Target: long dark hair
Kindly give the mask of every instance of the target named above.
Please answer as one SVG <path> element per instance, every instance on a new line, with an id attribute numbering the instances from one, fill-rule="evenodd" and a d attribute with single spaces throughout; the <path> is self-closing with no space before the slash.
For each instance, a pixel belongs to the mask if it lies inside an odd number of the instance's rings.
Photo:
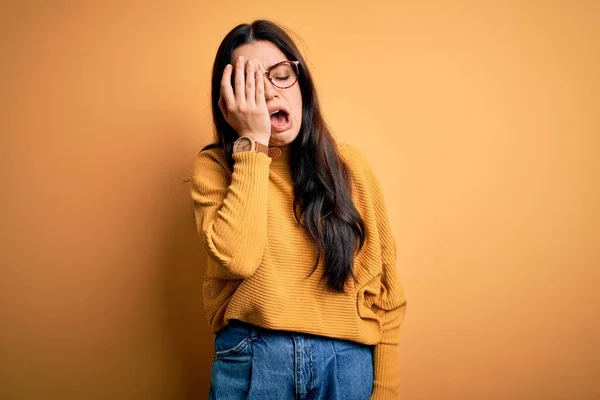
<path id="1" fill-rule="evenodd" d="M 290 157 L 291 177 L 294 184 L 294 214 L 298 222 L 306 231 L 317 247 L 317 257 L 311 275 L 316 269 L 321 258 L 324 258 L 324 273 L 322 279 L 326 280 L 327 287 L 334 292 L 343 293 L 345 283 L 350 275 L 355 279 L 353 264 L 355 253 L 361 250 L 365 240 L 366 230 L 364 222 L 352 201 L 349 169 L 340 155 L 332 135 L 325 122 L 319 106 L 317 94 L 307 65 L 300 52 L 288 34 L 280 27 L 271 21 L 257 20 L 249 24 L 240 24 L 228 33 L 219 46 L 213 66 L 212 79 L 212 114 L 218 142 L 206 146 L 202 150 L 216 147 L 223 149 L 229 167 L 233 170 L 234 159 L 232 155 L 233 143 L 240 135 L 227 123 L 218 106 L 221 79 L 225 66 L 230 63 L 234 49 L 242 45 L 261 40 L 271 42 L 281 50 L 289 60 L 300 60 L 299 77 L 298 82 L 300 86 L 302 98 L 302 122 L 298 136 L 290 145 Z"/>

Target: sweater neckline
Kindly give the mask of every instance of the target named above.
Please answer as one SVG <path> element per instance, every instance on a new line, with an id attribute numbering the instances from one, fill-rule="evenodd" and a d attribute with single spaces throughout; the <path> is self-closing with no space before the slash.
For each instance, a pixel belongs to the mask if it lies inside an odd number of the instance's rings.
<path id="1" fill-rule="evenodd" d="M 273 148 L 280 149 L 281 153 L 278 157 L 272 156 L 272 160 L 272 164 L 277 165 L 281 165 L 288 164 L 290 155 L 291 145 L 289 144 L 285 144 L 287 145 L 277 146 L 270 146 L 268 147 Z"/>

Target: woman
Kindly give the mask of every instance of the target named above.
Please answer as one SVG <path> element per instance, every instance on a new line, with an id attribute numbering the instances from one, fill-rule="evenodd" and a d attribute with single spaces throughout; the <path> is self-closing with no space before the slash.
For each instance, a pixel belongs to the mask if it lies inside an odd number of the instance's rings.
<path id="1" fill-rule="evenodd" d="M 337 142 L 327 128 L 320 110 L 313 81 L 303 57 L 287 33 L 273 22 L 260 20 L 235 27 L 224 39 L 217 52 L 212 74 L 212 110 L 218 141 L 202 150 L 193 162 L 191 189 L 197 229 L 209 257 L 203 287 L 205 313 L 215 337 L 215 354 L 211 371 L 210 399 L 394 399 L 399 399 L 399 329 L 404 318 L 406 301 L 395 271 L 396 250 L 379 182 L 362 152 L 350 145 Z"/>

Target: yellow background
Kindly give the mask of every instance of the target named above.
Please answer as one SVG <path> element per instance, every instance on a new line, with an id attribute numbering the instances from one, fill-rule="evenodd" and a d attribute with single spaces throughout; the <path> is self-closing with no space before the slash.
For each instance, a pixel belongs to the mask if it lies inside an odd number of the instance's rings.
<path id="1" fill-rule="evenodd" d="M 0 399 L 206 399 L 213 340 L 202 312 L 201 285 L 205 259 L 193 227 L 186 180 L 194 154 L 211 140 L 209 89 L 211 65 L 220 40 L 236 24 L 266 17 L 289 27 L 303 39 L 298 42 L 313 71 L 326 117 L 337 137 L 364 150 L 382 182 L 399 251 L 398 269 L 409 302 L 402 336 L 402 391 L 406 400 L 481 399 L 600 399 L 599 248 L 599 40 L 599 2 L 566 1 L 253 1 L 169 2 L 73 1 L 3 2 L 0 11 L 1 168 Z"/>

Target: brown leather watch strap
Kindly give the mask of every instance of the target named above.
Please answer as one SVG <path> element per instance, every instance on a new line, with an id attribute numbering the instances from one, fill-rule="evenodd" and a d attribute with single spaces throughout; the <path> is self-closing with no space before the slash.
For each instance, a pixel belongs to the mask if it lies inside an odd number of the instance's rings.
<path id="1" fill-rule="evenodd" d="M 257 152 L 261 152 L 269 156 L 269 147 L 257 141 L 255 141 L 256 145 L 256 150 Z"/>

